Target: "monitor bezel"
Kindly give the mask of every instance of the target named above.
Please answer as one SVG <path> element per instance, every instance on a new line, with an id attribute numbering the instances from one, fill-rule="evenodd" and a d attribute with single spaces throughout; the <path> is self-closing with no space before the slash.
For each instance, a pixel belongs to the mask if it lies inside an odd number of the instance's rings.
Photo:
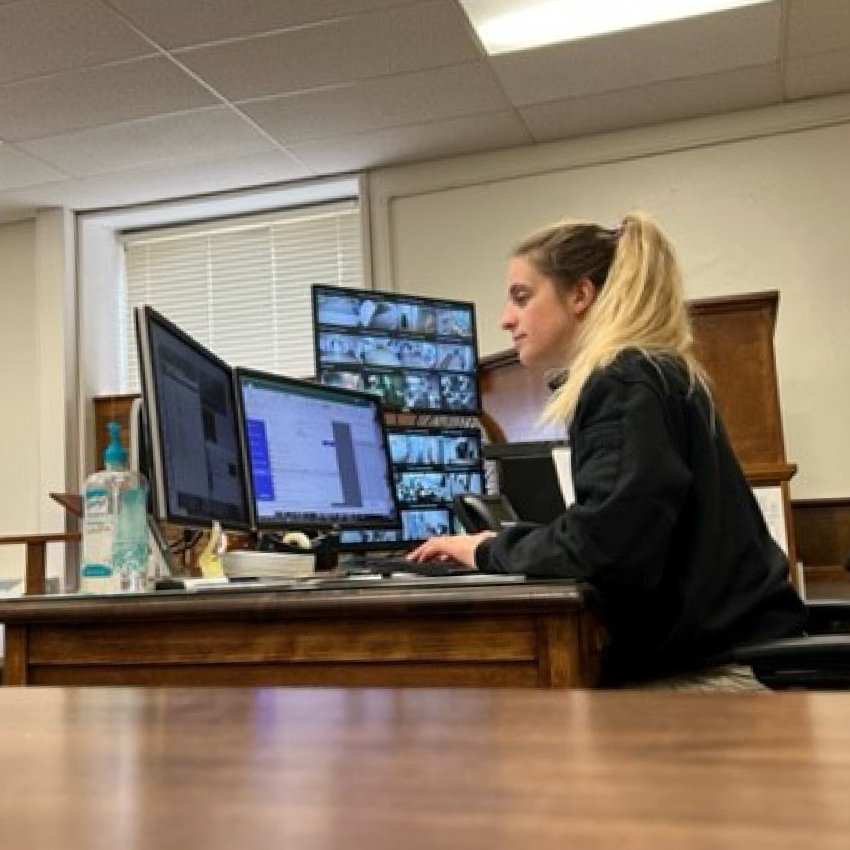
<path id="1" fill-rule="evenodd" d="M 311 531 L 340 530 L 359 530 L 367 528 L 391 528 L 400 527 L 401 518 L 393 480 L 388 435 L 380 398 L 373 394 L 322 384 L 317 381 L 302 380 L 265 371 L 237 366 L 233 371 L 233 382 L 237 403 L 237 412 L 242 460 L 248 493 L 248 507 L 252 528 L 259 533 L 307 530 Z M 323 520 L 312 521 L 302 518 L 289 522 L 278 520 L 261 520 L 258 514 L 249 452 L 242 385 L 243 378 L 253 379 L 324 392 L 331 396 L 361 400 L 371 406 L 383 436 L 383 446 L 387 470 L 390 477 L 390 492 L 394 509 L 394 519 L 334 523 Z"/>
<path id="2" fill-rule="evenodd" d="M 399 413 L 441 415 L 448 415 L 460 417 L 476 417 L 481 415 L 483 410 L 480 377 L 480 358 L 478 346 L 476 309 L 474 302 L 376 290 L 341 287 L 325 284 L 311 284 L 314 354 L 314 364 L 316 380 L 320 382 L 323 369 L 320 360 L 318 309 L 318 295 L 319 291 L 356 297 L 382 298 L 397 304 L 424 304 L 428 306 L 439 306 L 469 309 L 471 318 L 471 336 L 469 342 L 473 350 L 475 369 L 471 372 L 458 372 L 457 374 L 471 375 L 474 382 L 476 397 L 476 407 L 467 409 L 418 407 L 407 407 L 383 403 L 386 412 Z M 438 375 L 449 370 L 435 369 L 411 369 L 411 371 Z M 410 334 L 411 338 L 420 337 L 424 334 Z M 374 371 L 381 371 L 381 367 L 375 367 Z M 323 328 L 334 327 L 322 324 Z M 386 371 L 399 371 L 387 368 Z M 380 332 L 374 336 L 382 336 Z"/>
<path id="3" fill-rule="evenodd" d="M 485 445 L 484 436 L 480 428 L 473 426 L 454 425 L 440 426 L 402 425 L 387 425 L 388 443 L 389 449 L 389 435 L 395 433 L 406 433 L 417 432 L 432 435 L 445 435 L 448 431 L 476 437 L 481 450 L 476 464 L 464 465 L 464 469 L 481 472 L 483 489 L 486 493 L 486 472 L 484 452 Z M 401 539 L 392 541 L 372 541 L 340 542 L 340 552 L 399 551 L 409 550 L 421 541 Z M 450 504 L 445 505 L 433 505 L 434 509 L 444 510 L 448 513 L 450 526 L 454 526 L 455 516 Z M 400 518 L 404 512 L 410 510 L 398 501 Z M 428 506 L 422 506 L 411 510 L 426 510 Z M 392 456 L 390 455 L 393 472 L 396 466 L 392 461 Z M 395 476 L 393 476 L 394 492 L 397 498 L 395 487 Z M 403 524 L 400 524 L 399 533 L 403 533 Z M 374 525 L 369 529 L 376 529 Z"/>
<path id="4" fill-rule="evenodd" d="M 152 497 L 152 512 L 155 519 L 160 522 L 182 527 L 208 529 L 217 520 L 224 529 L 246 532 L 251 530 L 247 487 L 244 464 L 239 463 L 240 482 L 245 510 L 245 520 L 222 519 L 214 516 L 202 518 L 172 514 L 167 496 L 169 485 L 168 471 L 163 459 L 162 442 L 162 424 L 159 413 L 159 389 L 152 360 L 151 324 L 156 324 L 200 355 L 227 373 L 230 399 L 235 419 L 237 446 L 241 453 L 239 426 L 233 380 L 233 370 L 228 364 L 152 307 L 146 304 L 134 307 L 134 317 L 142 398 L 147 424 L 147 460 L 149 464 L 150 479 L 149 484 Z"/>

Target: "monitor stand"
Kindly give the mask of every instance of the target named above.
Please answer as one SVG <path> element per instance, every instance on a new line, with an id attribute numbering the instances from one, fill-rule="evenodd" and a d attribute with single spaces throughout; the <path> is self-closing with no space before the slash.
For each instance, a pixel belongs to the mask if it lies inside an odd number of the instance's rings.
<path id="1" fill-rule="evenodd" d="M 172 555 L 167 541 L 157 521 L 152 515 L 148 514 L 147 519 L 148 530 L 149 556 L 148 577 L 151 582 L 174 575 L 174 567 Z"/>

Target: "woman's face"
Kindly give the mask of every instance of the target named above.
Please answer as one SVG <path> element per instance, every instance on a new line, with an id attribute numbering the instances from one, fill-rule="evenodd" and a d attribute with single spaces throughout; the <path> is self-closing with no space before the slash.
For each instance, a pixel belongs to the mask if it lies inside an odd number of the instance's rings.
<path id="1" fill-rule="evenodd" d="M 507 301 L 502 317 L 502 327 L 511 334 L 520 361 L 524 366 L 541 369 L 562 368 L 568 364 L 582 318 L 590 304 L 586 302 L 588 286 L 592 289 L 592 284 L 578 285 L 566 293 L 561 293 L 550 278 L 541 274 L 525 257 L 519 256 L 510 260 L 507 272 Z"/>

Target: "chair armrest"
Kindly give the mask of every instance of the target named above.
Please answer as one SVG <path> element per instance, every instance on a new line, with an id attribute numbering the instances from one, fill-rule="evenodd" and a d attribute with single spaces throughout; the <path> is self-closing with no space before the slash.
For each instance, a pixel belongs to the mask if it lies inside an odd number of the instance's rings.
<path id="1" fill-rule="evenodd" d="M 65 533 L 37 534 L 6 537 L 0 537 L 0 545 L 26 545 L 25 573 L 24 586 L 26 595 L 37 595 L 44 594 L 46 589 L 46 573 L 45 550 L 48 542 L 77 542 L 81 540 L 80 532 L 67 532 Z"/>
<path id="2" fill-rule="evenodd" d="M 825 599 L 821 600 L 811 600 L 806 603 L 807 620 L 806 630 L 809 634 L 820 635 L 840 633 L 850 634 L 850 600 Z"/>
<path id="3" fill-rule="evenodd" d="M 825 635 L 821 636 L 807 636 L 779 639 L 738 647 L 734 651 L 735 662 L 745 664 L 785 664 L 808 660 L 824 663 L 836 662 L 845 664 L 850 671 L 850 635 Z"/>
<path id="4" fill-rule="evenodd" d="M 824 635 L 780 639 L 737 647 L 734 651 L 734 661 L 750 666 L 758 678 L 767 685 L 774 688 L 850 689 L 850 635 Z"/>

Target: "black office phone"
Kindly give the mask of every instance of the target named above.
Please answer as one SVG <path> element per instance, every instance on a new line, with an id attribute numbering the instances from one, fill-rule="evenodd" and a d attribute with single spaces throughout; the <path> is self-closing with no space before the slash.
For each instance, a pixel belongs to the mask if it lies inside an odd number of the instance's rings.
<path id="1" fill-rule="evenodd" d="M 456 517 L 466 532 L 475 533 L 486 530 L 497 531 L 516 523 L 520 520 L 513 507 L 504 495 L 488 495 L 473 493 L 462 493 L 454 496 L 452 506 Z"/>

